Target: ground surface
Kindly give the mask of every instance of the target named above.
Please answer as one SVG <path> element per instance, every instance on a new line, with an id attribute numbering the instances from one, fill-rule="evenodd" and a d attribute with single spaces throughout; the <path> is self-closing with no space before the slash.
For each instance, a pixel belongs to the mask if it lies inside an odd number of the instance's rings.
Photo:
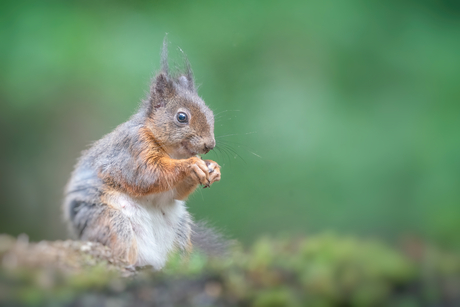
<path id="1" fill-rule="evenodd" d="M 149 268 L 135 270 L 113 256 L 107 247 L 92 242 L 64 241 L 29 243 L 26 236 L 14 238 L 0 234 L 0 306 L 264 306 L 460 306 L 460 258 L 458 254 L 441 251 L 414 239 L 409 239 L 397 248 L 375 241 L 326 234 L 307 238 L 261 239 L 248 249 L 235 248 L 226 258 L 210 259 L 198 253 L 186 257 L 174 255 L 163 272 L 154 272 Z"/>

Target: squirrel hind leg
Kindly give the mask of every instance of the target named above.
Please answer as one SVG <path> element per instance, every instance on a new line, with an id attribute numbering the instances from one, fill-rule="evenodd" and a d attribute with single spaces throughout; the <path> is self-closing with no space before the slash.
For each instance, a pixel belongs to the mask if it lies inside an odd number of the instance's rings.
<path id="1" fill-rule="evenodd" d="M 107 246 L 111 249 L 114 256 L 127 262 L 131 265 L 135 265 L 137 261 L 138 255 L 137 241 L 130 222 L 128 218 L 122 214 L 120 210 L 115 209 L 104 204 L 89 204 L 87 203 L 79 206 L 79 210 L 73 216 L 72 222 L 79 239 L 100 243 Z"/>

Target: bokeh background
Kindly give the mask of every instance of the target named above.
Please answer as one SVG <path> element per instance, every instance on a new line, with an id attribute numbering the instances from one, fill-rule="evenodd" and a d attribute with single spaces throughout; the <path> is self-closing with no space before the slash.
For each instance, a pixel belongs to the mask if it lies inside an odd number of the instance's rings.
<path id="1" fill-rule="evenodd" d="M 0 232 L 15 235 L 26 232 L 33 240 L 66 238 L 66 228 L 62 221 L 60 208 L 63 189 L 79 153 L 132 115 L 148 89 L 151 78 L 158 69 L 161 44 L 166 32 L 171 43 L 171 63 L 182 63 L 178 46 L 185 51 L 193 67 L 200 94 L 217 115 L 216 134 L 220 148 L 206 156 L 222 164 L 222 181 L 211 188 L 196 192 L 187 204 L 196 219 L 206 219 L 232 237 L 246 244 L 263 234 L 311 234 L 332 231 L 393 241 L 405 235 L 417 236 L 451 248 L 460 248 L 460 7 L 457 1 L 414 0 L 374 2 L 356 0 L 343 2 L 331 1 L 169 1 L 65 1 L 2 1 L 0 5 Z"/>

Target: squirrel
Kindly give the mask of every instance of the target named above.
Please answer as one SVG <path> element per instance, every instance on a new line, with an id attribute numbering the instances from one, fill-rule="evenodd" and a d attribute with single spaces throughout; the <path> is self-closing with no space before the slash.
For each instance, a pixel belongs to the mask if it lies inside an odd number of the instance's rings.
<path id="1" fill-rule="evenodd" d="M 65 218 L 74 237 L 83 240 L 99 242 L 111 248 L 114 255 L 137 267 L 150 266 L 159 271 L 164 266 L 170 254 L 177 249 L 190 254 L 195 243 L 199 244 L 207 241 L 206 235 L 212 240 L 218 238 L 210 230 L 194 222 L 185 205 L 185 200 L 200 184 L 207 188 L 221 179 L 220 165 L 211 160 L 202 160 L 197 154 L 206 154 L 216 146 L 214 134 L 214 114 L 198 95 L 194 83 L 192 70 L 187 58 L 184 72 L 173 74 L 169 72 L 167 42 L 165 38 L 161 55 L 161 70 L 153 79 L 147 99 L 143 100 L 137 111 L 130 119 L 96 142 L 87 150 L 82 153 L 66 187 L 63 208 Z"/>

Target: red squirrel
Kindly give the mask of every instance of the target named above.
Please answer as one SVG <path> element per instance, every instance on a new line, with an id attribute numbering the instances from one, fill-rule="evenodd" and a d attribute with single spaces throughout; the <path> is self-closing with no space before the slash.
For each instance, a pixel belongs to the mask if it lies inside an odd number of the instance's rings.
<path id="1" fill-rule="evenodd" d="M 198 155 L 207 153 L 215 147 L 216 143 L 214 136 L 214 114 L 197 94 L 192 71 L 187 60 L 185 72 L 177 74 L 170 73 L 168 66 L 167 46 L 166 39 L 163 45 L 161 70 L 153 80 L 148 97 L 142 103 L 137 111 L 130 119 L 96 142 L 84 152 L 75 167 L 65 191 L 65 198 L 63 206 L 65 218 L 73 235 L 82 240 L 99 242 L 111 248 L 114 254 L 135 266 L 151 265 L 155 269 L 161 269 L 165 264 L 170 254 L 175 250 L 190 252 L 194 243 L 194 237 L 199 237 L 200 226 L 194 223 L 185 206 L 185 200 L 200 184 L 207 188 L 221 178 L 220 166 L 214 161 L 201 159 Z"/>

